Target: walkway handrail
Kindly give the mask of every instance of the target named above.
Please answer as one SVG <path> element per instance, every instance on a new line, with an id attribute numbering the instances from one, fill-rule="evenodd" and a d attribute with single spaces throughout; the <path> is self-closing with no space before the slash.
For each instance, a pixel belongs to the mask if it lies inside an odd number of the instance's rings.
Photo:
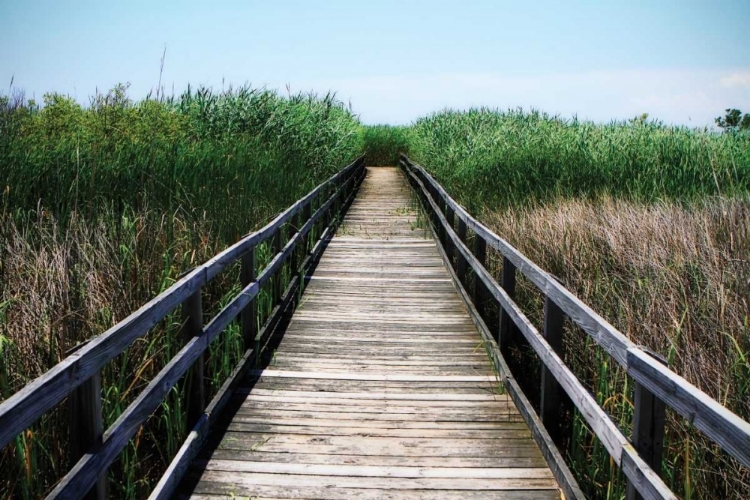
<path id="1" fill-rule="evenodd" d="M 185 275 L 170 287 L 113 327 L 82 345 L 61 362 L 0 404 L 0 448 L 4 447 L 20 433 L 69 395 L 75 400 L 83 391 L 91 401 L 82 403 L 84 414 L 81 418 L 90 420 L 88 428 L 89 436 L 80 436 L 87 443 L 79 454 L 81 458 L 47 498 L 78 498 L 91 489 L 135 433 L 180 379 L 191 368 L 195 380 L 202 380 L 202 356 L 212 341 L 236 318 L 242 313 L 242 330 L 246 349 L 258 348 L 255 313 L 254 300 L 263 285 L 274 279 L 274 306 L 281 302 L 281 271 L 288 260 L 294 269 L 292 275 L 298 272 L 300 260 L 294 251 L 297 246 L 308 252 L 308 233 L 321 218 L 326 229 L 334 222 L 332 216 L 338 213 L 346 199 L 352 196 L 364 174 L 364 156 L 359 158 L 318 186 L 283 212 L 260 230 L 250 234 Z M 109 429 L 102 433 L 99 373 L 102 367 L 117 356 L 180 305 L 183 305 L 183 347 L 155 377 Z M 222 271 L 241 258 L 242 264 L 241 280 L 243 289 L 204 327 L 202 323 L 201 288 Z M 201 383 L 190 393 L 193 398 L 188 404 L 188 428 L 192 427 L 206 407 Z M 274 256 L 265 269 L 255 276 L 255 250 L 258 245 L 272 238 Z M 282 228 L 288 223 L 294 232 L 282 246 Z M 329 197 L 315 204 L 321 194 Z"/>
<path id="2" fill-rule="evenodd" d="M 508 343 L 515 329 L 521 332 L 543 362 L 541 418 L 544 423 L 547 412 L 559 412 L 559 407 L 545 407 L 544 393 L 559 389 L 550 385 L 550 375 L 572 401 L 615 461 L 623 470 L 631 485 L 645 498 L 676 498 L 652 467 L 660 468 L 661 456 L 649 455 L 646 450 L 653 447 L 642 429 L 661 425 L 661 429 L 651 429 L 651 435 L 663 433 L 663 408 L 660 417 L 646 407 L 665 403 L 684 417 L 746 467 L 750 467 L 750 424 L 723 406 L 636 345 L 557 281 L 508 243 L 468 214 L 422 166 L 414 163 L 405 155 L 400 155 L 400 163 L 427 202 L 433 214 L 433 223 L 448 256 L 455 248 L 459 279 L 464 280 L 467 264 L 485 288 L 475 287 L 474 303 L 481 312 L 481 295 L 486 289 L 497 302 L 502 316 L 496 338 L 500 347 Z M 616 360 L 636 382 L 634 437 L 633 443 L 625 436 L 561 359 L 562 329 L 565 314 Z M 545 332 L 541 334 L 513 300 L 516 269 L 529 279 L 545 296 Z M 484 266 L 486 245 L 496 250 L 504 257 L 500 285 Z M 473 252 L 467 246 L 467 227 L 475 233 Z M 458 235 L 454 229 L 454 218 L 458 219 Z"/>

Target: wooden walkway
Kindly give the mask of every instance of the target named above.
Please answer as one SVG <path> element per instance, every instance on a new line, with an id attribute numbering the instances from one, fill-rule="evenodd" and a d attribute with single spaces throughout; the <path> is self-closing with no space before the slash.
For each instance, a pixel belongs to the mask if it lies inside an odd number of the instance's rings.
<path id="1" fill-rule="evenodd" d="M 270 366 L 253 385 L 235 392 L 237 410 L 212 437 L 192 465 L 177 495 L 196 498 L 230 497 L 239 498 L 419 499 L 560 498 L 560 491 L 539 450 L 509 397 L 503 394 L 474 324 L 457 292 L 432 237 L 419 225 L 411 190 L 399 168 L 370 168 L 358 195 L 316 269 Z"/>

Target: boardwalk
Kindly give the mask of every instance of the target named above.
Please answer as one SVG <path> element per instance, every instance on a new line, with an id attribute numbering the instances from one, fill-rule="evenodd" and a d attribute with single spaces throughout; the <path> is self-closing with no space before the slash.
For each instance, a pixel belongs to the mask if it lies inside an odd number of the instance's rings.
<path id="1" fill-rule="evenodd" d="M 394 168 L 371 168 L 344 222 L 322 258 L 270 366 L 250 388 L 239 389 L 237 411 L 217 430 L 194 462 L 178 492 L 178 496 L 260 498 L 401 499 L 560 498 L 559 489 L 512 401 L 501 391 L 478 334 L 440 256 L 435 242 L 418 222 L 410 189 L 401 171 Z"/>

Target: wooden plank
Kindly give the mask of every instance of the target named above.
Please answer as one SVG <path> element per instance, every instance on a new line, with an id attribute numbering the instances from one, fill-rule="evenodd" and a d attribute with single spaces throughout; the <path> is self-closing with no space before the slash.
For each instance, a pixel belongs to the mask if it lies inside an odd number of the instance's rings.
<path id="1" fill-rule="evenodd" d="M 241 432 L 267 434 L 289 434 L 335 436 L 364 436 L 402 438 L 406 437 L 415 438 L 471 439 L 482 439 L 486 440 L 515 438 L 520 439 L 527 439 L 532 436 L 528 430 L 519 431 L 514 429 L 407 429 L 350 427 L 340 426 L 333 427 L 288 425 L 280 424 L 260 424 L 256 422 L 242 422 L 238 421 L 229 423 L 226 428 L 229 432 Z"/>
<path id="2" fill-rule="evenodd" d="M 368 489 L 339 488 L 334 486 L 314 487 L 278 486 L 254 485 L 250 486 L 234 485 L 227 483 L 207 481 L 201 481 L 196 488 L 196 493 L 188 497 L 194 500 L 216 500 L 220 498 L 235 499 L 240 496 L 260 500 L 278 499 L 299 500 L 318 500 L 322 498 L 329 500 L 349 500 L 353 498 L 360 500 L 431 500 L 435 499 L 446 500 L 528 500 L 532 498 L 539 500 L 560 500 L 559 493 L 553 490 L 532 490 L 516 491 L 508 490 L 468 491 L 400 490 Z M 185 496 L 179 498 L 189 498 Z"/>
<path id="3" fill-rule="evenodd" d="M 393 455 L 370 456 L 356 455 L 333 455 L 314 453 L 275 453 L 241 450 L 224 450 L 219 449 L 211 451 L 211 457 L 218 459 L 281 462 L 304 464 L 318 464 L 333 465 L 342 464 L 372 466 L 396 466 L 431 467 L 435 468 L 448 467 L 460 468 L 491 467 L 495 468 L 508 467 L 544 467 L 545 463 L 541 456 L 531 457 L 408 457 Z M 209 458 L 207 454 L 204 459 Z"/>
<path id="4" fill-rule="evenodd" d="M 358 374 L 296 371 L 276 370 L 267 369 L 261 372 L 255 372 L 254 374 L 266 378 L 275 377 L 305 379 L 353 380 L 368 381 L 395 381 L 418 382 L 493 382 L 498 379 L 493 375 L 451 376 L 429 375 L 422 376 L 418 375 L 393 375 L 381 374 L 383 375 L 371 374 L 368 375 Z"/>
<path id="5" fill-rule="evenodd" d="M 487 468 L 429 467 L 391 466 L 335 465 L 295 463 L 281 462 L 262 462 L 213 459 L 196 461 L 194 467 L 210 471 L 226 471 L 242 473 L 277 474 L 354 477 L 361 478 L 369 477 L 374 478 L 408 478 L 417 479 L 421 478 L 460 479 L 551 479 L 551 473 L 546 467 L 530 468 Z"/>
<path id="6" fill-rule="evenodd" d="M 314 413 L 305 414 L 292 412 L 283 412 L 277 413 L 262 411 L 243 412 L 233 416 L 232 423 L 242 423 L 260 425 L 278 425 L 308 427 L 360 428 L 369 430 L 378 429 L 433 430 L 445 431 L 462 430 L 497 430 L 525 424 L 519 420 L 510 418 L 513 415 L 509 407 L 508 413 L 495 419 L 485 419 L 481 420 L 468 418 L 459 419 L 429 418 L 412 418 L 408 416 L 368 415 L 360 415 L 358 419 L 340 418 L 330 414 Z"/>
<path id="7" fill-rule="evenodd" d="M 251 390 L 237 391 L 238 396 L 244 394 L 254 397 L 297 397 L 311 399 L 320 399 L 353 400 L 364 399 L 372 401 L 377 400 L 399 400 L 422 401 L 507 401 L 508 395 L 484 394 L 467 395 L 467 394 L 446 392 L 439 394 L 413 392 L 404 394 L 388 392 L 331 392 L 295 390 L 273 390 L 257 388 Z"/>
<path id="8" fill-rule="evenodd" d="M 557 489 L 553 479 L 547 478 L 500 478 L 496 479 L 460 478 L 434 478 L 358 477 L 336 476 L 332 477 L 308 475 L 246 473 L 240 473 L 236 470 L 201 470 L 201 477 L 207 481 L 230 482 L 236 486 L 265 485 L 279 485 L 300 487 L 333 486 L 344 488 L 369 489 L 414 490 L 524 490 Z M 234 469 L 242 469 L 241 464 L 252 463 L 236 461 Z M 229 465 L 226 460 L 224 468 L 229 469 Z"/>

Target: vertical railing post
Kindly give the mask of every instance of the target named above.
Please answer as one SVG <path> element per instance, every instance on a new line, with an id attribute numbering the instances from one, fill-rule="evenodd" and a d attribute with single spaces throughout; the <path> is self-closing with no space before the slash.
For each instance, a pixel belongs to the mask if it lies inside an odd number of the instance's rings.
<path id="1" fill-rule="evenodd" d="M 452 240 L 446 230 L 445 237 L 445 241 L 444 246 L 445 252 L 448 257 L 450 265 L 453 265 L 454 254 L 455 250 Z M 448 226 L 452 229 L 454 228 L 455 215 L 454 211 L 450 206 L 446 204 L 446 218 Z"/>
<path id="2" fill-rule="evenodd" d="M 191 429 L 200 417 L 205 408 L 204 367 L 204 356 L 200 355 L 196 360 L 186 376 L 185 385 L 185 394 L 187 413 L 187 428 Z M 184 345 L 197 336 L 201 335 L 203 331 L 202 304 L 202 288 L 198 289 L 182 303 L 182 327 L 181 332 Z"/>
<path id="3" fill-rule="evenodd" d="M 257 332 L 257 294 L 243 310 L 240 315 L 241 325 L 241 331 L 245 349 L 257 349 L 255 343 L 255 339 Z M 242 257 L 240 279 L 241 285 L 243 289 L 256 280 L 256 247 L 253 247 Z"/>
<path id="4" fill-rule="evenodd" d="M 457 257 L 457 275 L 461 283 L 465 286 L 466 284 L 466 270 L 467 264 L 466 260 L 461 253 L 457 251 L 456 253 Z M 467 240 L 467 227 L 465 221 L 459 217 L 458 226 L 458 230 L 457 234 L 461 242 L 465 244 Z"/>
<path id="5" fill-rule="evenodd" d="M 473 301 L 476 308 L 482 318 L 484 314 L 485 287 L 475 270 L 474 275 Z M 479 263 L 483 267 L 485 267 L 486 255 L 486 242 L 480 235 L 475 233 L 473 253 Z"/>
<path id="6" fill-rule="evenodd" d="M 661 476 L 663 445 L 665 429 L 666 404 L 645 387 L 635 380 L 634 395 L 633 434 L 632 439 L 634 447 L 640 456 L 651 468 L 657 475 Z M 631 482 L 627 483 L 626 500 L 640 500 L 642 497 Z M 665 365 L 665 360 L 659 356 L 649 353 L 653 357 Z"/>
<path id="7" fill-rule="evenodd" d="M 303 262 L 311 250 L 309 243 L 310 239 L 310 235 L 312 231 L 312 227 L 304 237 L 302 243 L 302 249 L 301 253 Z M 303 209 L 302 214 L 303 221 L 302 225 L 306 224 L 310 220 L 311 216 L 311 208 L 312 200 L 305 205 Z"/>
<path id="8" fill-rule="evenodd" d="M 290 279 L 297 275 L 298 269 L 297 269 L 299 260 L 298 259 L 300 248 L 300 244 L 299 241 L 292 251 L 290 257 Z M 298 212 L 291 218 L 291 227 L 294 229 L 289 231 L 289 241 L 295 235 L 299 232 L 300 224 L 300 212 Z"/>
<path id="9" fill-rule="evenodd" d="M 103 427 L 101 393 L 101 377 L 99 370 L 93 375 L 69 394 L 69 428 L 71 463 L 75 464 L 85 454 L 102 444 Z M 105 470 L 100 476 L 97 482 L 86 494 L 81 497 L 87 500 L 104 500 L 106 496 L 106 482 L 107 474 Z"/>
<path id="10" fill-rule="evenodd" d="M 274 273 L 273 281 L 272 300 L 272 306 L 274 307 L 280 303 L 282 292 L 282 278 L 283 264 L 281 264 Z M 283 226 L 281 226 L 275 231 L 272 242 L 272 258 L 274 258 L 281 252 L 282 246 L 282 230 Z"/>
<path id="11" fill-rule="evenodd" d="M 540 401 L 540 419 L 556 444 L 560 444 L 563 437 L 563 431 L 565 423 L 564 415 L 569 408 L 569 400 L 557 381 L 547 367 L 542 363 Z M 544 308 L 544 329 L 543 336 L 555 353 L 563 359 L 564 353 L 563 337 L 565 317 L 564 313 L 554 301 L 546 296 Z"/>
<path id="12" fill-rule="evenodd" d="M 507 349 L 514 342 L 515 334 L 515 325 L 506 310 L 499 304 L 498 305 L 500 310 L 499 327 L 497 342 L 503 354 L 507 354 Z M 516 266 L 505 256 L 503 260 L 501 280 L 501 286 L 511 300 L 514 300 L 516 283 Z"/>
<path id="13" fill-rule="evenodd" d="M 447 238 L 447 233 L 446 229 L 442 224 L 439 215 L 436 211 L 435 216 L 435 221 L 438 238 L 439 241 L 445 249 L 447 244 L 446 240 Z M 446 206 L 443 199 L 439 194 L 437 189 L 434 185 L 430 184 L 431 188 L 431 193 L 437 207 L 437 211 L 444 214 Z"/>

